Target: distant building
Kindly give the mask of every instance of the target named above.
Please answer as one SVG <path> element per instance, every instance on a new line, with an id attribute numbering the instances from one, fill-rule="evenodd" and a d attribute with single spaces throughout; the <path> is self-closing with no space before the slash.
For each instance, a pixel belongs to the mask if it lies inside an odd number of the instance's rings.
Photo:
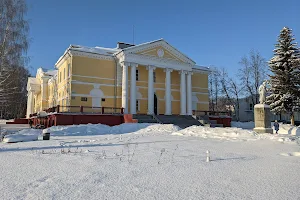
<path id="1" fill-rule="evenodd" d="M 252 99 L 251 96 L 247 96 L 249 97 L 242 98 L 238 101 L 240 102 L 239 117 L 240 121 L 245 122 L 250 121 L 254 121 L 254 106 L 256 106 L 252 103 Z M 282 113 L 281 115 L 276 115 L 272 113 L 271 114 L 271 119 L 272 121 L 276 120 L 289 121 L 291 117 L 287 114 Z M 299 112 L 295 112 L 297 113 L 294 113 L 295 119 L 295 121 L 300 121 L 300 114 Z"/>

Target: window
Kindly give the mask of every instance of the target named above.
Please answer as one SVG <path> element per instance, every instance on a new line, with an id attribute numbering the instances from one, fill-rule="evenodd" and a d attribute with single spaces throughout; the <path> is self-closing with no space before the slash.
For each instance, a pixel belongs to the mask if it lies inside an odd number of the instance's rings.
<path id="1" fill-rule="evenodd" d="M 63 76 L 65 81 L 66 77 L 65 75 L 66 75 L 65 71 L 65 67 L 64 69 L 64 73 Z"/>
<path id="2" fill-rule="evenodd" d="M 70 77 L 70 69 L 71 71 L 70 66 L 70 62 L 68 65 L 68 77 Z"/>
<path id="3" fill-rule="evenodd" d="M 75 96 L 72 96 L 72 100 L 75 100 Z"/>
<path id="4" fill-rule="evenodd" d="M 61 71 L 59 74 L 59 82 L 61 82 Z"/>
<path id="5" fill-rule="evenodd" d="M 140 71 L 136 70 L 136 81 L 140 80 L 139 79 L 139 72 Z"/>
<path id="6" fill-rule="evenodd" d="M 105 98 L 102 98 L 101 101 L 104 102 L 105 102 Z"/>
<path id="7" fill-rule="evenodd" d="M 139 111 L 140 109 L 140 104 L 139 100 L 136 100 L 136 111 Z"/>
<path id="8" fill-rule="evenodd" d="M 87 101 L 87 97 L 81 97 L 81 101 Z"/>
<path id="9" fill-rule="evenodd" d="M 156 74 L 153 70 L 153 82 L 156 82 Z"/>

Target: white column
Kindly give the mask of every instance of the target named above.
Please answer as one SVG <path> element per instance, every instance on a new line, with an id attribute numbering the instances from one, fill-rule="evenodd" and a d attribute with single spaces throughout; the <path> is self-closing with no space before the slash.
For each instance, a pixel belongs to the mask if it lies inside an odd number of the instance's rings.
<path id="1" fill-rule="evenodd" d="M 122 108 L 124 108 L 124 113 L 127 114 L 128 114 L 128 92 L 127 94 L 128 88 L 128 65 L 127 63 L 123 63 L 122 66 Z"/>
<path id="2" fill-rule="evenodd" d="M 185 79 L 186 71 L 181 70 L 180 72 L 179 70 L 180 78 L 180 106 L 181 110 L 180 115 L 186 115 L 186 81 Z"/>
<path id="3" fill-rule="evenodd" d="M 187 77 L 187 115 L 192 115 L 192 86 L 191 75 L 193 74 L 192 72 L 188 72 Z"/>
<path id="4" fill-rule="evenodd" d="M 165 93 L 165 115 L 171 115 L 172 113 L 172 108 L 171 91 L 171 73 L 173 70 L 168 68 L 166 70 L 165 68 L 166 75 L 165 88 L 166 86 Z"/>
<path id="5" fill-rule="evenodd" d="M 153 76 L 153 72 L 155 69 L 155 67 L 151 66 L 147 66 L 148 74 L 148 114 L 153 114 L 154 112 L 154 89 Z"/>
<path id="6" fill-rule="evenodd" d="M 48 94 L 48 80 L 50 79 L 46 78 L 42 78 L 41 91 L 41 97 L 42 101 L 44 101 L 48 99 L 47 92 Z"/>
<path id="7" fill-rule="evenodd" d="M 136 72 L 137 64 L 131 63 L 131 77 L 130 94 L 130 113 L 132 114 L 136 114 Z"/>
<path id="8" fill-rule="evenodd" d="M 33 99 L 34 98 L 33 91 L 31 90 L 28 91 L 27 102 L 27 109 L 26 118 L 29 118 L 29 115 L 32 114 L 33 114 L 33 106 L 34 108 L 33 102 L 34 104 Z"/>

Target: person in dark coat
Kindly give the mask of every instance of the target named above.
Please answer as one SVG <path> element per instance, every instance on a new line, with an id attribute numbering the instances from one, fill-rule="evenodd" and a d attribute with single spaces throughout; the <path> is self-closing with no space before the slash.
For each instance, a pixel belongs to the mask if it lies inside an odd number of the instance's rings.
<path id="1" fill-rule="evenodd" d="M 32 128 L 33 122 L 32 118 L 31 120 L 30 118 L 29 121 L 30 128 Z"/>
<path id="2" fill-rule="evenodd" d="M 275 120 L 274 124 L 274 128 L 276 132 L 276 134 L 278 134 L 279 126 L 279 124 L 277 120 Z"/>

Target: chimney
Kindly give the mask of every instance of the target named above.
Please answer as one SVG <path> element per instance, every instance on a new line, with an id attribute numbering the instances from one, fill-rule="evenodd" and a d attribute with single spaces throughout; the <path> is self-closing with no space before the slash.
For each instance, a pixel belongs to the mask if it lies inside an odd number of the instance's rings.
<path id="1" fill-rule="evenodd" d="M 118 42 L 117 44 L 117 48 L 120 49 L 124 49 L 130 47 L 135 46 L 135 45 L 122 42 Z"/>

